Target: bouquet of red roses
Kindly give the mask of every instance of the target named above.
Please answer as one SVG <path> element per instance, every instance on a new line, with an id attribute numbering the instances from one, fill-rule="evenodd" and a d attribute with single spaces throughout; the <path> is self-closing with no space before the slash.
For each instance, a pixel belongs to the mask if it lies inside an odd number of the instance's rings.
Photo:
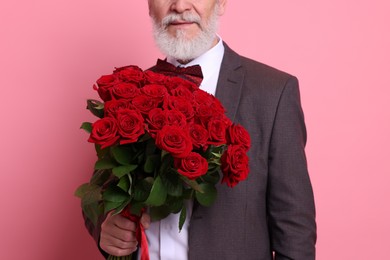
<path id="1" fill-rule="evenodd" d="M 86 216 L 96 225 L 99 216 L 113 210 L 126 216 L 139 215 L 147 207 L 153 221 L 161 219 L 172 213 L 180 213 L 179 230 L 183 226 L 186 215 L 185 200 L 195 200 L 203 206 L 210 206 L 218 195 L 215 185 L 221 181 L 231 187 L 247 177 L 249 170 L 247 152 L 250 146 L 250 138 L 248 132 L 240 125 L 232 123 L 226 116 L 222 104 L 213 96 L 200 89 L 197 84 L 177 76 L 169 76 L 148 70 L 144 71 L 135 65 L 115 69 L 112 74 L 100 77 L 94 86 L 103 102 L 96 100 L 87 100 L 87 108 L 99 119 L 93 123 L 86 122 L 80 127 L 90 133 L 88 141 L 95 144 L 98 159 L 94 167 L 95 171 L 89 182 L 82 185 L 76 190 L 76 195 L 81 198 L 82 208 Z"/>

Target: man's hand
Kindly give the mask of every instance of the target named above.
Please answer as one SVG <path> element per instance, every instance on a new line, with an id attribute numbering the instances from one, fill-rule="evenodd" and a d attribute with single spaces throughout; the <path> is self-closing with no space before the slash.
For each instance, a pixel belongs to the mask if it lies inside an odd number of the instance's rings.
<path id="1" fill-rule="evenodd" d="M 136 231 L 137 227 L 135 223 L 119 214 L 112 216 L 113 212 L 110 212 L 101 226 L 100 241 L 99 246 L 100 244 L 101 249 L 111 255 L 118 256 L 124 256 L 129 255 L 137 250 L 137 246 L 138 244 L 136 236 Z M 146 213 L 142 214 L 140 221 L 146 230 L 150 224 L 150 216 Z"/>

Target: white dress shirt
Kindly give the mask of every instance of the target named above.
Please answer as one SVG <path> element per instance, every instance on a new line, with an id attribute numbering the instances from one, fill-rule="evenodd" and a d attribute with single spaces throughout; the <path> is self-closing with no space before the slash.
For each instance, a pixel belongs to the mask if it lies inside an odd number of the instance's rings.
<path id="1" fill-rule="evenodd" d="M 180 213 L 176 214 L 171 214 L 167 217 L 159 221 L 152 222 L 149 228 L 146 232 L 149 248 L 150 260 L 188 260 L 188 234 L 193 202 L 189 200 L 186 205 L 187 209 L 187 216 L 183 227 L 180 233 L 178 226 Z M 219 42 L 215 46 L 205 53 L 185 65 L 181 64 L 172 57 L 167 58 L 168 62 L 176 66 L 185 66 L 200 65 L 203 73 L 203 80 L 200 86 L 201 89 L 213 95 L 215 95 L 218 78 L 221 65 L 224 53 L 224 47 L 221 39 L 218 35 Z M 138 258 L 139 260 L 140 258 L 139 253 Z"/>

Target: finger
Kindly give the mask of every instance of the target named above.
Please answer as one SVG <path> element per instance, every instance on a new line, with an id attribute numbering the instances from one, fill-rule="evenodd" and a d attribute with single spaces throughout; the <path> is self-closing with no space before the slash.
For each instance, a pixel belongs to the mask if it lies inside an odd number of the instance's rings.
<path id="1" fill-rule="evenodd" d="M 133 242 L 137 241 L 136 234 L 136 232 L 131 231 L 123 229 L 120 228 L 115 225 L 104 223 L 101 228 L 101 237 L 110 238 L 110 237 L 121 240 L 125 242 Z"/>
<path id="2" fill-rule="evenodd" d="M 129 255 L 137 250 L 137 243 L 135 242 L 128 242 L 126 243 L 122 241 L 118 240 L 111 240 L 111 242 L 105 241 L 104 239 L 100 241 L 100 248 L 106 252 L 111 255 L 118 256 L 124 256 Z M 110 243 L 113 242 L 112 244 Z"/>
<path id="3" fill-rule="evenodd" d="M 102 249 L 108 253 L 117 256 L 122 255 L 126 255 L 130 254 L 136 250 L 138 243 L 135 237 L 135 232 L 124 231 L 116 227 L 108 232 L 104 230 L 101 231 L 99 244 Z"/>
<path id="4" fill-rule="evenodd" d="M 106 253 L 110 255 L 119 257 L 124 256 L 126 256 L 131 254 L 136 251 L 134 250 L 126 250 L 114 247 L 110 247 L 106 248 L 102 248 Z"/>
<path id="5" fill-rule="evenodd" d="M 101 225 L 101 231 L 100 233 L 101 239 L 107 239 L 109 242 L 111 237 L 117 239 L 127 242 L 134 242 L 137 240 L 136 236 L 136 232 L 131 230 L 136 228 L 129 226 L 136 225 L 128 219 L 124 219 L 125 222 L 129 222 L 128 226 L 125 226 L 128 224 L 119 223 L 118 225 L 118 221 L 121 222 L 121 220 L 115 220 L 116 216 L 111 216 L 113 217 L 108 217 Z M 123 229 L 123 225 L 126 228 L 128 229 Z"/>
<path id="6" fill-rule="evenodd" d="M 147 213 L 143 213 L 140 219 L 140 222 L 145 229 L 148 229 L 150 225 L 151 219 L 149 214 Z"/>
<path id="7" fill-rule="evenodd" d="M 110 212 L 107 216 L 105 220 L 102 225 L 102 226 L 105 225 L 109 227 L 116 226 L 121 229 L 129 231 L 135 232 L 137 227 L 135 223 L 125 217 L 122 216 L 118 214 L 117 215 L 113 215 L 113 212 Z"/>
<path id="8" fill-rule="evenodd" d="M 138 242 L 135 238 L 135 240 L 126 241 L 115 237 L 110 235 L 111 234 L 101 234 L 100 240 L 100 244 L 104 244 L 106 246 L 111 246 L 123 249 L 132 249 L 137 247 L 138 246 Z"/>
<path id="9" fill-rule="evenodd" d="M 128 219 L 127 218 L 120 215 L 115 215 L 113 220 L 115 225 L 119 228 L 125 230 L 135 232 L 137 228 L 137 227 L 136 223 Z"/>

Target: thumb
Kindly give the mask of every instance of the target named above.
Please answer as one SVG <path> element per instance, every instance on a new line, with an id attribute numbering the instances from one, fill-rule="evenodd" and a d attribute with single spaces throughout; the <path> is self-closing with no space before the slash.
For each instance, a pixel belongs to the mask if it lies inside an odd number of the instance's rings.
<path id="1" fill-rule="evenodd" d="M 151 219 L 150 220 L 150 216 L 149 214 L 144 212 L 141 217 L 140 222 L 143 225 L 144 229 L 148 229 L 150 225 Z"/>

